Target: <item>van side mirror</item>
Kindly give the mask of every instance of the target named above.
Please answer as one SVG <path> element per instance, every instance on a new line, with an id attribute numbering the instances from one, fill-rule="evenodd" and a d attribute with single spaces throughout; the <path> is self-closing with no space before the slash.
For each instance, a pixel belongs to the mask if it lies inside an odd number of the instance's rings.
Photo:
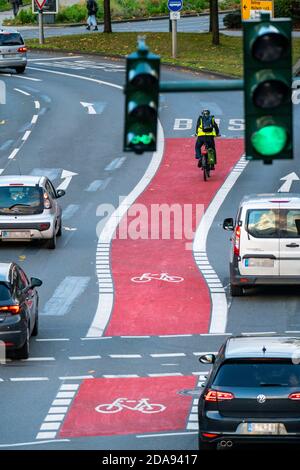
<path id="1" fill-rule="evenodd" d="M 202 364 L 214 364 L 216 359 L 216 356 L 213 354 L 207 354 L 200 357 L 199 360 Z"/>
<path id="2" fill-rule="evenodd" d="M 64 190 L 60 189 L 59 188 L 56 192 L 57 199 L 58 198 L 59 198 L 65 195 L 66 194 Z"/>
<path id="3" fill-rule="evenodd" d="M 233 218 L 226 218 L 223 223 L 223 229 L 229 231 L 233 231 L 234 229 L 234 222 Z"/>
<path id="4" fill-rule="evenodd" d="M 31 288 L 36 287 L 40 287 L 43 283 L 40 279 L 32 277 L 30 279 L 30 286 Z"/>

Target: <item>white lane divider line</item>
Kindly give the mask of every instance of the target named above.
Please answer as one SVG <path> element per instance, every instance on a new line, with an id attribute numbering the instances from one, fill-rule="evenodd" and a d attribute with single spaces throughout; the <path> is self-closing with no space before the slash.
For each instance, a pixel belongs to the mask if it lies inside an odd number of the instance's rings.
<path id="1" fill-rule="evenodd" d="M 18 92 L 27 96 L 31 96 L 30 93 L 26 92 L 23 90 L 16 88 L 13 89 Z"/>
<path id="2" fill-rule="evenodd" d="M 97 247 L 97 255 L 107 247 L 110 256 L 110 244 L 117 228 L 124 215 L 128 209 L 145 189 L 153 178 L 157 171 L 163 158 L 164 142 L 164 136 L 163 129 L 159 121 L 158 124 L 158 150 L 154 152 L 150 163 L 144 175 L 128 196 L 124 198 L 119 206 L 110 217 L 102 230 L 99 237 Z M 102 264 L 98 258 L 96 258 L 96 272 L 98 280 L 99 292 L 99 297 L 97 309 L 94 318 L 88 331 L 86 337 L 102 336 L 109 321 L 113 309 L 114 293 L 113 287 L 106 288 L 102 283 L 101 274 L 110 274 L 111 286 L 113 286 L 113 281 L 110 266 L 110 260 L 105 260 L 106 264 Z"/>
<path id="3" fill-rule="evenodd" d="M 40 109 L 40 102 L 39 101 L 34 101 L 36 110 L 37 109 Z"/>
<path id="4" fill-rule="evenodd" d="M 126 157 L 120 157 L 113 160 L 106 166 L 104 170 L 107 171 L 112 171 L 117 169 L 121 167 L 125 161 L 126 159 Z"/>
<path id="5" fill-rule="evenodd" d="M 80 384 L 75 384 L 62 384 L 60 387 L 55 399 L 54 399 L 50 408 L 44 420 L 36 437 L 36 439 L 55 439 L 65 417 L 65 416 L 69 409 L 71 403 L 76 394 Z"/>
<path id="6" fill-rule="evenodd" d="M 24 141 L 26 141 L 31 133 L 31 130 L 27 130 L 24 134 L 21 140 Z"/>
<path id="7" fill-rule="evenodd" d="M 52 296 L 45 305 L 40 315 L 45 315 L 61 316 L 66 314 L 70 310 L 72 305 L 77 298 L 81 296 L 87 287 L 91 277 L 85 276 L 67 276 L 58 286 L 55 290 Z"/>
<path id="8" fill-rule="evenodd" d="M 188 419 L 186 429 L 189 430 L 198 430 L 198 404 L 199 398 L 194 398 L 192 402 L 192 405 L 190 413 Z M 199 375 L 198 383 L 197 384 L 197 388 L 199 388 L 199 395 L 200 397 L 202 385 L 205 383 L 208 372 L 201 372 Z"/>
<path id="9" fill-rule="evenodd" d="M 14 158 L 17 154 L 19 150 L 19 148 L 15 148 L 11 153 L 8 158 L 9 160 L 14 159 Z"/>
<path id="10" fill-rule="evenodd" d="M 70 356 L 69 359 L 72 360 L 88 360 L 101 359 L 101 356 L 99 355 L 96 355 L 92 356 Z"/>
<path id="11" fill-rule="evenodd" d="M 27 77 L 18 75 L 14 75 L 14 78 L 17 78 L 31 81 L 40 82 L 43 80 L 31 77 Z"/>
<path id="12" fill-rule="evenodd" d="M 193 252 L 195 261 L 207 284 L 210 291 L 212 307 L 211 312 L 210 333 L 217 333 L 224 334 L 226 330 L 228 308 L 226 295 L 224 287 L 215 271 L 206 259 L 208 260 L 207 255 L 207 240 L 209 231 L 222 204 L 241 174 L 247 166 L 249 162 L 242 156 L 228 176 L 223 184 L 211 202 L 203 216 L 197 228 L 193 244 Z M 214 275 L 214 285 L 208 282 L 207 275 Z"/>
<path id="13" fill-rule="evenodd" d="M 37 122 L 38 116 L 36 113 L 35 115 L 33 115 L 31 122 L 31 124 L 35 124 Z"/>
<path id="14" fill-rule="evenodd" d="M 40 381 L 47 381 L 50 379 L 47 377 L 20 377 L 18 378 L 10 378 L 10 381 L 13 382 L 23 382 Z"/>

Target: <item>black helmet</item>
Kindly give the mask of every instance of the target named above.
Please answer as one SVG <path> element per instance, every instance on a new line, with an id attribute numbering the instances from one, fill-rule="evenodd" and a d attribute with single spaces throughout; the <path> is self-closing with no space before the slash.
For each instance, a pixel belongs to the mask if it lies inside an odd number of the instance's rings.
<path id="1" fill-rule="evenodd" d="M 205 109 L 205 110 L 202 111 L 202 115 L 205 116 L 209 116 L 210 114 L 210 110 Z"/>

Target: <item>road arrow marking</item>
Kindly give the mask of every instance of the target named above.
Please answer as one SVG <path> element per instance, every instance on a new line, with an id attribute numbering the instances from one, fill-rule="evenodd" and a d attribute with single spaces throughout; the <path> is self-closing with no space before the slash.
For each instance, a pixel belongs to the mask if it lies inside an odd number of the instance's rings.
<path id="1" fill-rule="evenodd" d="M 82 106 L 88 109 L 88 114 L 97 114 L 95 109 L 94 108 L 94 104 L 92 103 L 80 102 Z"/>
<path id="2" fill-rule="evenodd" d="M 62 189 L 62 190 L 66 190 L 70 183 L 72 179 L 72 177 L 77 175 L 79 174 L 66 170 L 62 170 L 61 179 L 65 180 L 57 187 L 57 190 Z"/>
<path id="3" fill-rule="evenodd" d="M 289 192 L 291 188 L 293 181 L 297 181 L 300 179 L 296 173 L 294 172 L 293 172 L 283 177 L 279 180 L 284 181 L 285 181 L 283 185 L 279 188 L 278 192 Z"/>

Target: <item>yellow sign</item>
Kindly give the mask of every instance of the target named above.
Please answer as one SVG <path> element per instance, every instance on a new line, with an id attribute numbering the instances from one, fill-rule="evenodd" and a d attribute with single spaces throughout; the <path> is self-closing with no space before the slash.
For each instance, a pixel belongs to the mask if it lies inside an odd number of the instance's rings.
<path id="1" fill-rule="evenodd" d="M 273 18 L 274 14 L 274 1 L 272 0 L 242 0 L 241 6 L 242 14 L 242 19 L 245 20 L 254 19 L 259 18 L 260 13 L 265 12 L 269 12 Z"/>

